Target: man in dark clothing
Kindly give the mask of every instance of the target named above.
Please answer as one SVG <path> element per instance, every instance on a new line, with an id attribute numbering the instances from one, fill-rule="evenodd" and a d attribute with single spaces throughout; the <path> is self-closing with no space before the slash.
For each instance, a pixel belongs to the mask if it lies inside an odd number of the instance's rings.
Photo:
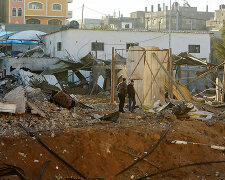
<path id="1" fill-rule="evenodd" d="M 136 104 L 135 93 L 134 86 L 134 82 L 132 79 L 130 83 L 127 87 L 127 91 L 128 93 L 129 105 L 128 103 L 129 110 L 130 112 L 134 112 L 134 109 Z"/>
<path id="2" fill-rule="evenodd" d="M 119 112 L 125 113 L 123 107 L 124 109 L 125 98 L 127 93 L 127 89 L 126 78 L 123 78 L 123 82 L 119 83 L 117 88 L 119 100 L 120 101 L 119 104 Z"/>

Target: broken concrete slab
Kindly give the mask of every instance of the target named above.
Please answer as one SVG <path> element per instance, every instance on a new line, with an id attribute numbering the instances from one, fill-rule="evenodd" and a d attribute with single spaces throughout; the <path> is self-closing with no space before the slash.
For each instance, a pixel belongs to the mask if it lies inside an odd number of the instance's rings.
<path id="1" fill-rule="evenodd" d="M 62 88 L 59 83 L 55 76 L 53 75 L 40 75 L 27 71 L 22 70 L 24 69 L 17 69 L 19 70 L 14 70 L 13 74 L 16 76 L 18 76 L 21 82 L 21 84 L 28 86 L 34 87 L 38 87 L 38 84 L 40 84 L 45 82 L 47 85 L 52 86 L 61 90 Z"/>
<path id="2" fill-rule="evenodd" d="M 40 109 L 39 110 L 37 106 L 33 104 L 28 101 L 26 101 L 27 105 L 30 107 L 31 111 L 32 114 L 36 114 L 40 115 L 40 116 L 45 118 L 46 116 L 46 114 L 42 111 Z"/>
<path id="3" fill-rule="evenodd" d="M 179 117 L 184 118 L 188 118 L 198 120 L 207 121 L 211 120 L 214 114 L 214 113 L 209 112 L 205 111 L 198 111 L 194 112 L 188 112 L 187 114 L 179 115 Z"/>
<path id="4" fill-rule="evenodd" d="M 22 86 L 20 86 L 16 88 L 11 91 L 5 95 L 4 100 L 7 103 L 11 104 L 15 104 L 17 105 L 16 110 L 17 113 L 25 113 L 25 104 L 26 100 L 24 87 Z"/>
<path id="5" fill-rule="evenodd" d="M 29 86 L 25 86 L 25 88 L 26 92 L 32 95 L 35 95 L 40 93 L 41 91 L 41 89 L 39 88 L 33 88 Z"/>
<path id="6" fill-rule="evenodd" d="M 111 121 L 115 122 L 115 124 L 120 116 L 120 112 L 118 111 L 113 113 L 112 113 L 104 116 L 100 118 L 100 120 Z"/>

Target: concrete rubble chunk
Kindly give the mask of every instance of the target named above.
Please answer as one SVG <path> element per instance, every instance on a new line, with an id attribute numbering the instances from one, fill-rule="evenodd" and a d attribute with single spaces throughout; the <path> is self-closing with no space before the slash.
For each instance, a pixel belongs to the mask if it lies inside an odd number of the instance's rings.
<path id="1" fill-rule="evenodd" d="M 33 114 L 37 114 L 41 116 L 42 117 L 46 117 L 46 114 L 44 112 L 39 109 L 38 108 L 38 107 L 31 103 L 32 102 L 26 101 L 27 105 L 31 108 L 31 113 Z"/>
<path id="2" fill-rule="evenodd" d="M 16 104 L 16 112 L 19 113 L 25 113 L 25 104 L 26 100 L 24 87 L 22 86 L 20 86 L 16 88 L 11 91 L 5 95 L 4 100 L 4 102 L 11 104 Z"/>

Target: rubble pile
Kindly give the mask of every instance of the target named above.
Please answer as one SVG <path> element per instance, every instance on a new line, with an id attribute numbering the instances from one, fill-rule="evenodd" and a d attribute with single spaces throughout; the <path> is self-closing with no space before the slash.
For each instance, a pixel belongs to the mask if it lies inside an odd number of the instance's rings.
<path id="1" fill-rule="evenodd" d="M 204 96 L 200 93 L 193 96 L 187 88 L 174 80 L 172 86 L 166 81 L 163 92 L 169 89 L 172 91 L 173 97 L 161 95 L 159 101 L 152 96 L 152 101 L 144 101 L 146 104 L 141 104 L 135 107 L 135 112 L 129 112 L 125 106 L 125 113 L 118 112 L 118 101 L 110 103 L 110 94 L 107 90 L 91 96 L 98 83 L 96 83 L 88 94 L 78 95 L 76 87 L 70 89 L 68 81 L 59 81 L 55 75 L 37 74 L 26 69 L 18 67 L 12 71 L 12 75 L 0 81 L 0 159 L 18 165 L 13 167 L 8 164 L 2 164 L 7 171 L 11 169 L 20 170 L 19 176 L 27 174 L 30 179 L 37 179 L 38 176 L 35 169 L 42 167 L 40 163 L 44 164 L 44 171 L 49 162 L 51 171 L 47 174 L 48 178 L 64 179 L 69 173 L 65 169 L 66 167 L 75 172 L 76 176 L 70 176 L 86 179 L 90 177 L 104 177 L 115 179 L 119 176 L 123 179 L 148 178 L 156 174 L 146 174 L 146 172 L 155 172 L 159 174 L 175 169 L 199 165 L 221 163 L 225 162 L 222 157 L 225 150 L 225 114 L 224 103 L 216 98 Z M 184 170 L 180 176 L 178 171 L 177 177 L 182 178 L 187 177 L 192 179 L 197 176 L 190 171 Z M 210 177 L 218 167 L 217 176 L 225 177 L 224 173 L 220 173 L 223 167 L 214 165 Z M 12 157 L 11 151 L 5 149 L 9 146 L 14 146 L 19 153 Z M 201 177 L 207 177 L 208 168 L 201 172 L 195 169 L 196 174 L 202 173 Z M 132 167 L 142 161 L 152 168 L 141 165 L 132 170 Z M 104 79 L 102 76 L 101 82 L 99 86 L 103 89 Z M 44 148 L 55 157 L 50 157 L 42 148 Z M 203 161 L 209 153 L 209 161 Z M 38 141 L 42 147 L 38 146 L 34 139 Z M 58 163 L 56 159 L 60 160 L 64 165 Z M 151 155 L 151 162 L 146 158 Z M 29 140 L 27 134 L 34 138 Z M 188 163 L 190 155 L 192 162 Z M 169 79 L 173 77 L 168 74 Z M 163 69 L 167 74 L 167 69 Z"/>

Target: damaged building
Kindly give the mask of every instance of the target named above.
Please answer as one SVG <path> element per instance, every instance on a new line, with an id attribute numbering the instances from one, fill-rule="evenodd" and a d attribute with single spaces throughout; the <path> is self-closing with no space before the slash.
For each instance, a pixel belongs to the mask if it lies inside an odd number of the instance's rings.
<path id="1" fill-rule="evenodd" d="M 224 167 L 225 161 L 224 157 L 225 119 L 225 63 L 214 64 L 211 60 L 211 33 L 201 32 L 171 32 L 171 48 L 169 48 L 169 32 L 90 30 L 69 29 L 47 34 L 40 32 L 14 32 L 2 34 L 0 60 L 0 161 L 0 178 L 7 179 L 13 178 L 22 179 L 82 179 L 111 179 L 115 180 L 132 179 L 224 179 L 225 175 Z M 133 112 L 128 110 L 129 99 L 125 97 L 125 104 L 124 113 L 118 111 L 119 104 L 117 86 L 126 77 L 126 85 L 133 79 L 136 102 Z"/>

